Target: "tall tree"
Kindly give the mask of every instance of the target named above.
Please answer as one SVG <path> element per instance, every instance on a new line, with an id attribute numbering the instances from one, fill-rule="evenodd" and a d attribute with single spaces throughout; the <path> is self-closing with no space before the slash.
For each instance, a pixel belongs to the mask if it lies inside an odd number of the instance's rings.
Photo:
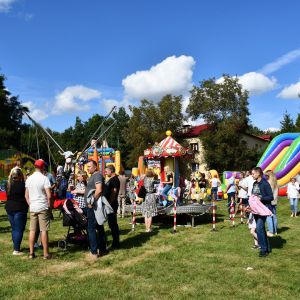
<path id="1" fill-rule="evenodd" d="M 281 132 L 281 133 L 292 132 L 294 132 L 296 130 L 294 122 L 290 114 L 286 111 L 283 116 L 283 120 L 281 122 L 280 120 L 281 128 L 280 126 Z"/>
<path id="2" fill-rule="evenodd" d="M 295 131 L 300 132 L 300 113 L 298 113 L 295 123 Z"/>
<path id="3" fill-rule="evenodd" d="M 22 118 L 23 110 L 28 110 L 23 107 L 16 96 L 11 96 L 11 94 L 6 88 L 4 84 L 5 79 L 4 75 L 0 75 L 0 108 L 1 106 L 0 115 L 0 128 L 1 144 L 1 148 L 14 148 L 19 149 L 20 145 L 20 140 L 22 128 Z"/>
<path id="4" fill-rule="evenodd" d="M 182 127 L 184 121 L 184 117 L 182 113 L 182 96 L 178 96 L 166 95 L 156 104 L 151 101 L 145 99 L 141 101 L 141 103 L 139 107 L 130 106 L 130 110 L 132 114 L 127 127 L 124 131 L 126 142 L 132 149 L 128 157 L 128 166 L 134 166 L 137 164 L 137 160 L 140 155 L 143 155 L 143 151 L 157 142 L 161 141 L 165 136 L 165 131 L 170 130 L 175 133 L 177 131 Z"/>
<path id="5" fill-rule="evenodd" d="M 247 143 L 243 140 L 243 134 L 249 130 L 248 92 L 242 89 L 242 86 L 238 83 L 238 79 L 224 75 L 222 82 L 217 82 L 214 78 L 202 81 L 199 87 L 194 86 L 191 92 L 190 102 L 187 108 L 187 111 L 192 119 L 202 118 L 206 123 L 210 125 L 210 130 L 200 136 L 204 149 L 204 157 L 209 168 L 214 168 L 219 171 L 230 170 L 238 170 L 248 168 L 256 164 L 259 155 L 256 150 L 248 149 Z"/>

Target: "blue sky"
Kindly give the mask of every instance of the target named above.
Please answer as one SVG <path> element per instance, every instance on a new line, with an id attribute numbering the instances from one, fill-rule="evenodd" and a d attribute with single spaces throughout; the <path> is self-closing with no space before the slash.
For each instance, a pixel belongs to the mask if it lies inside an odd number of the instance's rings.
<path id="1" fill-rule="evenodd" d="M 90 0 L 54 1 L 22 0 L 0 0 L 0 30 L 1 36 L 0 59 L 0 71 L 6 75 L 8 89 L 30 107 L 32 115 L 44 125 L 59 131 L 73 125 L 78 114 L 84 121 L 94 113 L 105 114 L 112 105 L 137 104 L 141 98 L 146 97 L 156 101 L 165 93 L 182 93 L 187 98 L 190 87 L 202 80 L 212 77 L 220 78 L 223 73 L 238 76 L 243 86 L 251 92 L 250 103 L 251 119 L 254 124 L 262 129 L 279 128 L 283 113 L 287 110 L 294 118 L 299 111 L 300 99 L 296 97 L 300 91 L 300 24 L 299 20 L 300 0 L 255 1 L 229 0 L 225 1 L 177 0 L 122 0 L 114 1 Z"/>

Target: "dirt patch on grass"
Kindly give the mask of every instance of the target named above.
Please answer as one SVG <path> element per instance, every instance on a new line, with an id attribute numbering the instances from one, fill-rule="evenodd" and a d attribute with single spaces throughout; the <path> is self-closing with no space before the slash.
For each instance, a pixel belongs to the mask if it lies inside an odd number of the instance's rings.
<path id="1" fill-rule="evenodd" d="M 174 249 L 174 247 L 170 245 L 165 245 L 158 248 L 146 250 L 141 254 L 132 258 L 122 261 L 121 261 L 119 266 L 122 268 L 126 268 L 130 266 L 134 265 L 146 259 L 147 258 L 154 256 L 161 253 L 169 252 Z"/>
<path id="2" fill-rule="evenodd" d="M 45 275 L 56 274 L 57 276 L 62 275 L 63 275 L 64 272 L 70 270 L 80 267 L 84 266 L 84 263 L 80 262 L 62 262 L 54 264 L 47 266 L 45 266 L 44 269 L 39 272 L 40 275 Z"/>

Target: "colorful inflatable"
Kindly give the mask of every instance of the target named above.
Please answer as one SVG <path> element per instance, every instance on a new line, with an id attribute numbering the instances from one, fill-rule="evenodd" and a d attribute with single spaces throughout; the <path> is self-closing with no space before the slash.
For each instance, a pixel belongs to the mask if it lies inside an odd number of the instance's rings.
<path id="1" fill-rule="evenodd" d="M 285 133 L 277 136 L 273 139 L 265 151 L 257 165 L 262 168 L 264 172 L 268 170 L 272 170 L 276 175 L 278 182 L 279 186 L 283 188 L 289 182 L 291 177 L 297 176 L 300 171 L 300 133 Z M 280 192 L 281 196 L 283 194 L 282 189 Z"/>

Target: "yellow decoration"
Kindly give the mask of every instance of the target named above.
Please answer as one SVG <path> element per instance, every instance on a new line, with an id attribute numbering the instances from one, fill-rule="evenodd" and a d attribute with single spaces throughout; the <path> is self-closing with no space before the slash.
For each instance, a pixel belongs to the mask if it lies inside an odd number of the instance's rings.
<path id="1" fill-rule="evenodd" d="M 167 130 L 166 133 L 167 136 L 171 136 L 172 134 L 173 133 L 169 130 Z"/>

